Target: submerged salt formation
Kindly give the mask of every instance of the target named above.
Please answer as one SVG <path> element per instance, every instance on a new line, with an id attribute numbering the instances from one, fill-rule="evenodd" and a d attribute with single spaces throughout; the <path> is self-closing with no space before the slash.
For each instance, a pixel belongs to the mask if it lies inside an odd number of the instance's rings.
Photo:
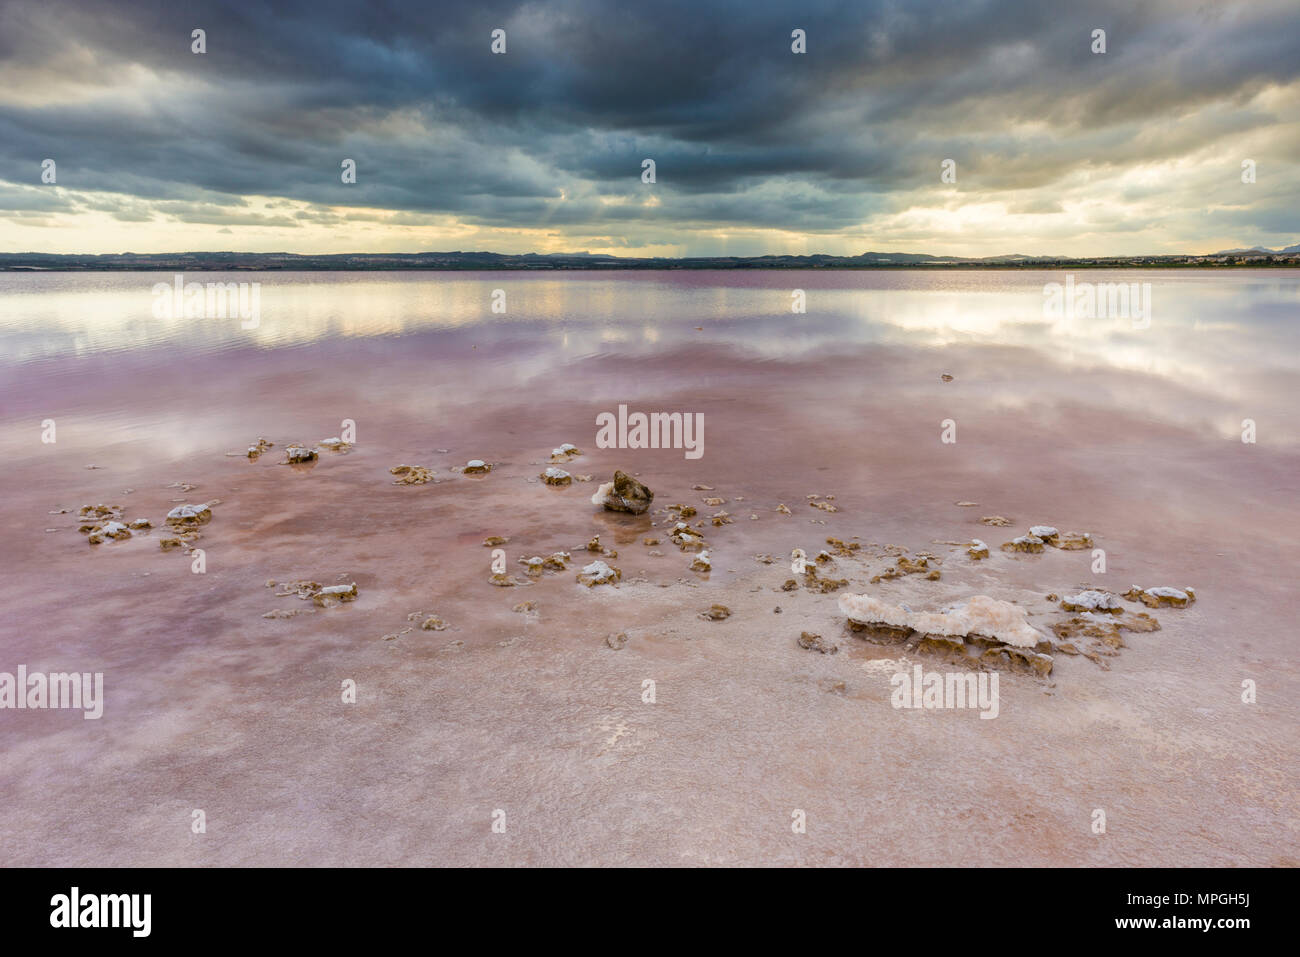
<path id="1" fill-rule="evenodd" d="M 669 539 L 683 551 L 698 551 L 704 548 L 705 542 L 702 533 L 692 528 L 686 522 L 678 522 L 669 532 Z"/>
<path id="2" fill-rule="evenodd" d="M 1154 608 L 1162 606 L 1184 607 L 1195 601 L 1195 591 L 1190 587 L 1180 589 L 1164 586 L 1148 589 L 1134 585 L 1122 596 L 1131 601 L 1139 601 L 1146 606 Z"/>
<path id="3" fill-rule="evenodd" d="M 883 572 L 871 578 L 871 583 L 876 584 L 883 580 L 890 580 L 910 574 L 924 574 L 927 580 L 940 580 L 940 570 L 929 568 L 929 556 L 920 556 L 916 559 L 912 559 L 906 556 L 899 556 L 896 561 L 896 565 L 888 568 Z"/>
<path id="4" fill-rule="evenodd" d="M 577 577 L 579 582 L 589 587 L 604 584 L 613 584 L 621 579 L 622 575 L 621 570 L 610 566 L 604 562 L 598 560 L 584 567 Z"/>
<path id="5" fill-rule="evenodd" d="M 343 602 L 354 601 L 358 595 L 356 582 L 344 585 L 324 586 L 317 582 L 309 580 L 296 580 L 279 584 L 282 590 L 276 593 L 276 597 L 296 597 L 304 601 L 311 601 L 318 606 L 327 607 Z"/>
<path id="6" fill-rule="evenodd" d="M 106 540 L 123 540 L 131 538 L 131 532 L 125 524 L 115 521 L 109 521 L 98 526 L 88 534 L 88 543 L 92 545 L 102 544 Z"/>
<path id="7" fill-rule="evenodd" d="M 176 528 L 191 529 L 207 524 L 212 518 L 211 508 L 212 502 L 200 505 L 182 504 L 169 511 L 166 517 L 167 524 Z"/>
<path id="8" fill-rule="evenodd" d="M 807 590 L 824 594 L 833 592 L 849 584 L 848 579 L 821 578 L 814 564 L 808 564 L 805 568 L 803 585 Z"/>
<path id="9" fill-rule="evenodd" d="M 606 510 L 638 514 L 642 514 L 648 510 L 655 494 L 646 486 L 620 470 L 615 472 L 613 481 L 600 485 L 591 500 L 592 504 L 603 506 Z"/>
<path id="10" fill-rule="evenodd" d="M 390 468 L 390 474 L 398 477 L 393 484 L 398 485 L 421 485 L 433 481 L 434 471 L 426 467 L 401 464 Z"/>
<path id="11" fill-rule="evenodd" d="M 838 645 L 828 642 L 820 635 L 804 631 L 797 640 L 798 645 L 802 648 L 816 651 L 823 654 L 832 654 L 837 653 L 839 649 Z"/>
<path id="12" fill-rule="evenodd" d="M 940 654 L 950 661 L 971 667 L 1008 668 L 1027 671 L 1042 676 L 1051 674 L 1053 659 L 1036 648 L 1050 649 L 1050 643 L 1043 634 L 1029 624 L 1024 609 L 1014 604 L 984 596 L 974 596 L 941 612 L 914 612 L 905 605 L 893 605 L 869 595 L 848 595 L 839 598 L 839 609 L 849 620 L 851 628 L 888 643 L 907 642 L 921 651 Z"/>
<path id="13" fill-rule="evenodd" d="M 1112 614 L 1122 614 L 1124 610 L 1117 597 L 1107 592 L 1096 590 L 1085 590 L 1075 595 L 1062 597 L 1061 606 L 1065 611 L 1080 612 L 1104 612 Z"/>
<path id="14" fill-rule="evenodd" d="M 1041 553 L 1044 549 L 1044 540 L 1034 535 L 1018 536 L 1010 542 L 1005 543 L 1001 546 L 1002 550 L 1029 553 Z"/>
<path id="15" fill-rule="evenodd" d="M 565 462 L 569 461 L 571 458 L 583 455 L 583 452 L 571 443 L 565 443 L 552 450 L 551 455 L 552 461 Z"/>

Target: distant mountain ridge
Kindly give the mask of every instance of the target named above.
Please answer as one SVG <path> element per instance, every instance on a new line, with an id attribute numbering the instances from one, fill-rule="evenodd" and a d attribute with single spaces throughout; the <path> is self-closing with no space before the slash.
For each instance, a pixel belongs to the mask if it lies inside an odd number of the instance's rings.
<path id="1" fill-rule="evenodd" d="M 1221 251 L 1212 255 L 1238 255 L 1250 253 L 1281 255 L 1293 254 L 1300 253 L 1300 243 L 1283 248 L 1277 249 L 1271 249 L 1259 246 L 1248 248 L 1240 248 Z"/>
<path id="2" fill-rule="evenodd" d="M 506 254 L 486 251 L 321 254 L 213 252 L 80 254 L 0 253 L 0 271 L 165 271 L 296 270 L 300 271 L 439 270 L 762 269 L 820 269 L 956 268 L 961 269 L 1194 267 L 1199 266 L 1256 265 L 1300 266 L 1300 243 L 1277 251 L 1261 248 L 1229 250 L 1207 255 L 1151 255 L 1100 257 L 1036 256 L 1013 254 L 984 257 L 939 256 L 921 253 L 867 252 L 851 256 L 836 256 L 828 254 L 696 257 L 621 257 L 587 252 Z"/>

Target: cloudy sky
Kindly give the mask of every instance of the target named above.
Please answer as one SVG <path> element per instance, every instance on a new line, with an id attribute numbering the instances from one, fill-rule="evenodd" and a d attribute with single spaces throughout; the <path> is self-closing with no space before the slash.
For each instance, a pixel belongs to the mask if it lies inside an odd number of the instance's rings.
<path id="1" fill-rule="evenodd" d="M 1179 253 L 1300 242 L 1300 4 L 1297 0 L 1057 2 L 709 2 L 558 0 L 543 2 L 243 2 L 0 0 L 0 251 L 91 252 L 209 250 L 348 252 L 455 250 L 608 252 L 623 255 L 737 255 L 884 250 L 961 255 Z M 794 29 L 806 30 L 806 54 L 791 52 Z M 356 184 L 341 182 L 344 159 L 356 160 Z M 492 53 L 492 31 L 505 30 L 506 53 Z M 55 184 L 41 183 L 44 159 L 55 160 Z M 192 53 L 194 29 L 206 32 L 206 54 Z M 1242 161 L 1255 161 L 1256 183 L 1242 183 Z M 645 158 L 655 160 L 656 182 L 641 182 Z M 1093 53 L 1095 29 L 1105 29 L 1106 53 Z M 956 183 L 940 181 L 947 159 L 955 161 Z"/>

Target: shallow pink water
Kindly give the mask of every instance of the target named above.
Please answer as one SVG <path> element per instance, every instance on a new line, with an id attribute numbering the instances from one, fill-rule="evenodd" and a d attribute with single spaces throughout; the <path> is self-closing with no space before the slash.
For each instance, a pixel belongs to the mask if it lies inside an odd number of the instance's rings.
<path id="1" fill-rule="evenodd" d="M 152 275 L 0 276 L 4 537 L 0 669 L 104 671 L 107 706 L 99 722 L 61 711 L 0 711 L 0 824 L 9 864 L 736 863 L 881 864 L 1296 864 L 1295 598 L 1298 438 L 1292 418 L 1300 375 L 1296 272 L 1079 275 L 1152 283 L 1152 322 L 1044 319 L 1042 286 L 1060 275 L 1010 273 L 712 273 L 233 276 L 263 281 L 261 325 L 151 317 Z M 975 592 L 1022 602 L 1040 628 L 1053 620 L 1042 596 L 1080 587 L 1195 586 L 1194 606 L 1157 611 L 1164 630 L 1133 636 L 1109 669 L 1059 655 L 1051 682 L 1003 675 L 1001 715 L 892 709 L 888 677 L 862 665 L 896 653 L 849 636 L 833 596 L 779 591 L 790 568 L 751 557 L 819 549 L 828 535 L 949 554 L 942 542 L 980 537 L 995 547 L 987 563 L 945 558 L 942 581 L 867 582 L 884 560 L 840 563 L 852 589 L 931 608 Z M 637 473 L 663 505 L 721 495 L 735 524 L 707 529 L 715 570 L 706 578 L 688 570 L 690 555 L 639 544 L 666 520 L 598 512 L 589 494 L 617 468 Z M 76 507 L 104 500 L 156 524 L 177 499 L 222 501 L 204 532 L 205 574 L 157 546 L 160 531 L 91 549 L 76 529 Z M 512 574 L 520 557 L 576 548 L 598 533 L 626 578 L 617 588 L 583 589 L 568 572 L 505 590 L 487 584 L 492 535 L 504 535 Z M 706 451 L 596 449 L 594 417 L 623 403 L 636 410 L 704 413 Z M 1105 575 L 1092 574 L 1088 551 L 1012 557 L 996 546 L 1038 522 L 1091 532 L 1108 555 Z M 357 602 L 279 621 L 261 614 L 304 605 L 264 587 L 267 580 L 357 581 Z M 301 469 L 277 465 L 284 444 L 337 436 L 344 418 L 356 421 L 357 448 Z M 587 451 L 564 468 L 594 480 L 555 490 L 536 483 L 551 448 L 568 441 Z M 396 488 L 387 469 L 401 462 L 434 467 L 439 484 Z M 816 630 L 842 647 L 825 657 L 796 646 L 800 630 Z M 400 634 L 417 611 L 436 611 L 450 630 Z M 231 456 L 261 435 L 277 445 L 257 463 Z M 497 465 L 482 479 L 450 471 L 477 456 Z M 717 600 L 735 612 L 723 623 L 696 617 Z M 833 515 L 809 508 L 807 495 L 836 495 Z M 791 289 L 808 290 L 808 314 L 790 314 Z M 507 314 L 490 313 L 492 290 L 507 290 Z M 1241 419 L 1256 420 L 1257 443 L 1240 442 Z M 1258 703 L 1241 703 L 1242 680 L 1258 683 Z M 340 702 L 341 681 L 359 685 L 357 704 Z M 1011 529 L 979 525 L 991 513 L 1015 519 Z M 807 834 L 791 833 L 792 810 L 807 813 Z M 57 443 L 40 443 L 44 419 L 56 420 Z M 956 421 L 957 443 L 940 442 L 942 420 Z M 193 809 L 206 812 L 207 833 L 190 832 Z M 539 603 L 535 617 L 510 611 L 524 599 Z M 603 638 L 620 630 L 630 641 L 617 652 Z M 1105 835 L 1090 829 L 1096 808 L 1109 819 Z"/>

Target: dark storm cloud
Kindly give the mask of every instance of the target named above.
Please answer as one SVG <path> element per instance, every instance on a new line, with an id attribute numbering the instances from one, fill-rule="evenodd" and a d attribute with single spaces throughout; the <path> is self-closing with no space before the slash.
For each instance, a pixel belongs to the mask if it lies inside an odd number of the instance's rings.
<path id="1" fill-rule="evenodd" d="M 675 226 L 758 226 L 814 232 L 842 228 L 895 208 L 910 191 L 938 187 L 938 163 L 954 156 L 966 186 L 991 192 L 1049 186 L 1077 171 L 1174 158 L 1272 126 L 1280 117 L 1239 109 L 1262 89 L 1294 83 L 1300 70 L 1300 16 L 1294 3 L 852 3 L 600 3 L 584 0 L 549 3 L 187 3 L 8 0 L 0 15 L 0 181 L 37 182 L 43 157 L 58 158 L 60 186 L 128 194 L 183 222 L 282 225 L 304 220 L 241 211 L 238 196 L 258 195 L 420 214 L 446 214 L 492 226 L 671 230 Z M 645 206 L 640 171 L 644 156 L 658 163 L 657 206 Z M 1095 26 L 1108 30 L 1108 54 L 1092 55 L 1089 36 Z M 500 26 L 508 32 L 508 54 L 489 53 L 490 32 Z M 358 161 L 358 184 L 339 183 L 342 158 Z M 808 54 L 790 53 L 790 31 L 807 30 Z M 1051 211 L 1051 199 L 1020 196 L 1018 209 Z M 206 30 L 207 55 L 189 52 L 193 28 Z M 149 215 L 133 206 L 112 212 L 128 222 Z M 1153 124 L 1174 124 L 1159 135 L 1142 135 Z"/>

